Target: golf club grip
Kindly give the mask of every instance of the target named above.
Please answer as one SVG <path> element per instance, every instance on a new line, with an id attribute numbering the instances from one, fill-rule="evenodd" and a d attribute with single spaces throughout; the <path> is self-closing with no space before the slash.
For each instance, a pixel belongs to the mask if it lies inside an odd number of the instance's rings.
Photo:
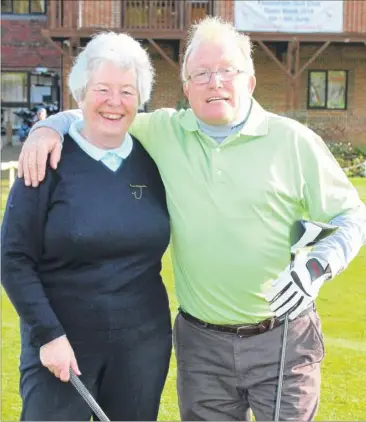
<path id="1" fill-rule="evenodd" d="M 89 406 L 93 411 L 100 421 L 110 421 L 110 420 L 106 415 L 93 397 L 89 391 L 79 378 L 71 368 L 70 369 L 70 381 Z"/>

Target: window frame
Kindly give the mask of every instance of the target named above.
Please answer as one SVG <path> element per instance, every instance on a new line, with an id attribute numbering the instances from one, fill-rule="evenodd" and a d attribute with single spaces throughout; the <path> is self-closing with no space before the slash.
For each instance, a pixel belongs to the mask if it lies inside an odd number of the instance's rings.
<path id="1" fill-rule="evenodd" d="M 44 12 L 35 12 L 31 11 L 32 0 L 21 0 L 19 1 L 26 2 L 27 2 L 28 6 L 28 12 L 24 13 L 18 13 L 14 11 L 14 0 L 10 0 L 11 4 L 11 11 L 2 12 L 2 15 L 6 15 L 25 16 L 32 15 L 39 16 L 43 16 L 47 15 L 47 0 L 44 0 Z"/>
<path id="2" fill-rule="evenodd" d="M 7 109 L 11 108 L 14 109 L 30 109 L 37 106 L 44 104 L 45 103 L 32 102 L 32 76 L 38 76 L 38 74 L 33 72 L 29 70 L 19 70 L 5 69 L 1 71 L 1 75 L 8 73 L 26 74 L 27 87 L 26 90 L 26 101 L 3 101 L 1 98 L 1 109 Z M 52 91 L 55 87 L 57 90 L 56 94 L 57 98 L 56 102 L 59 110 L 61 109 L 60 99 L 61 95 L 60 75 L 58 71 L 56 71 L 57 77 L 53 82 L 57 81 L 57 85 L 55 82 L 51 85 L 44 85 L 51 87 L 51 94 L 52 96 Z"/>
<path id="3" fill-rule="evenodd" d="M 1 76 L 5 73 L 18 74 L 25 74 L 26 76 L 26 81 L 27 85 L 26 90 L 26 96 L 27 100 L 23 102 L 17 101 L 5 101 L 1 100 L 1 106 L 5 105 L 8 107 L 30 107 L 30 103 L 31 87 L 30 85 L 31 81 L 31 72 L 30 72 L 26 70 L 22 71 L 18 70 L 13 71 L 11 70 L 1 70 Z"/>
<path id="4" fill-rule="evenodd" d="M 17 101 L 5 101 L 1 100 L 1 106 L 7 107 L 30 108 L 34 105 L 43 104 L 39 103 L 32 102 L 32 76 L 40 76 L 35 73 L 31 71 L 27 70 L 15 70 L 5 69 L 1 71 L 1 75 L 7 73 L 11 73 L 26 74 L 27 88 L 26 90 L 27 100 L 23 102 Z M 57 86 L 58 90 L 57 97 L 58 106 L 60 107 L 60 92 L 61 88 L 59 82 L 58 85 L 50 84 L 52 85 L 43 85 L 51 87 L 51 93 L 53 88 Z M 47 74 L 42 76 L 48 76 Z M 60 76 L 57 77 L 60 78 Z"/>
<path id="5" fill-rule="evenodd" d="M 340 111 L 347 111 L 348 107 L 348 95 L 349 75 L 349 71 L 345 69 L 309 69 L 308 72 L 307 98 L 307 109 L 312 110 Z M 328 98 L 329 76 L 329 72 L 345 72 L 345 81 L 344 104 L 344 108 L 332 108 L 328 107 Z M 310 104 L 310 97 L 311 93 L 310 89 L 311 79 L 311 73 L 325 73 L 325 106 L 314 106 Z"/>

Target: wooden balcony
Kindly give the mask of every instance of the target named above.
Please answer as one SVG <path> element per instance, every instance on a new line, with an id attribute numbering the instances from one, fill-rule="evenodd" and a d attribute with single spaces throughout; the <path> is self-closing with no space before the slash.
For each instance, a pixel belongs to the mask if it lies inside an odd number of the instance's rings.
<path id="1" fill-rule="evenodd" d="M 48 34 L 53 38 L 66 38 L 74 36 L 88 37 L 92 34 L 101 30 L 112 30 L 118 32 L 126 32 L 135 37 L 148 37 L 174 39 L 179 39 L 185 36 L 188 26 L 209 14 L 213 14 L 213 0 L 200 1 L 182 0 L 56 0 L 50 0 L 48 10 Z"/>

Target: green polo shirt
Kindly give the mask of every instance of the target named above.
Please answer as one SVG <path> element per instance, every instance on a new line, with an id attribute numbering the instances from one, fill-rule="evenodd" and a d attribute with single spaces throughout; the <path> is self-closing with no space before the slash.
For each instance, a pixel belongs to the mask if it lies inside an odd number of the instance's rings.
<path id="1" fill-rule="evenodd" d="M 214 140 L 200 131 L 192 110 L 161 109 L 149 114 L 139 114 L 130 130 L 131 134 L 138 138 L 155 161 L 160 171 L 166 190 L 172 230 L 172 258 L 177 298 L 181 307 L 190 314 L 207 322 L 223 324 L 253 323 L 272 316 L 263 294 L 270 284 L 289 263 L 290 255 L 289 231 L 293 223 L 302 218 L 309 218 L 316 221 L 329 221 L 337 215 L 359 204 L 359 198 L 344 174 L 320 138 L 310 130 L 296 121 L 266 112 L 255 101 L 250 116 L 240 132 L 229 137 L 220 145 Z"/>

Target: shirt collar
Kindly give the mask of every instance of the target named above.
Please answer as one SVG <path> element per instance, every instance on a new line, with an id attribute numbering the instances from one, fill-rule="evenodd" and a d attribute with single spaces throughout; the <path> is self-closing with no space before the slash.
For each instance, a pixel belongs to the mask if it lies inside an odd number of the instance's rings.
<path id="1" fill-rule="evenodd" d="M 268 113 L 261 107 L 257 101 L 253 97 L 252 102 L 252 106 L 248 117 L 244 125 L 239 133 L 242 135 L 253 136 L 262 136 L 268 134 Z M 197 120 L 197 118 L 191 108 L 186 110 L 180 112 L 178 118 L 182 127 L 187 131 L 192 132 L 200 130 Z"/>
<path id="2" fill-rule="evenodd" d="M 74 121 L 71 125 L 69 130 L 69 134 L 82 149 L 89 155 L 97 161 L 102 160 L 104 156 L 110 153 L 116 154 L 118 156 L 123 159 L 126 159 L 132 151 L 133 143 L 131 136 L 127 132 L 124 139 L 119 147 L 112 149 L 102 149 L 92 144 L 85 139 L 80 133 L 83 127 L 83 120 L 79 119 Z"/>

